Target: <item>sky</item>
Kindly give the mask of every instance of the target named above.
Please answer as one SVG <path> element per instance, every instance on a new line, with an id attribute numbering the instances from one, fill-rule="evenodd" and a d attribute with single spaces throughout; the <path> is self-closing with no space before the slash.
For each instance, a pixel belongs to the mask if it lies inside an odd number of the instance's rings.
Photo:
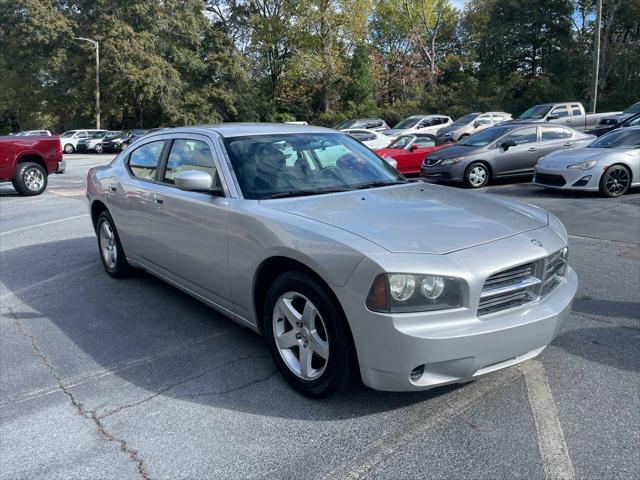
<path id="1" fill-rule="evenodd" d="M 456 8 L 460 10 L 464 7 L 464 4 L 466 0 L 451 0 L 451 4 Z"/>

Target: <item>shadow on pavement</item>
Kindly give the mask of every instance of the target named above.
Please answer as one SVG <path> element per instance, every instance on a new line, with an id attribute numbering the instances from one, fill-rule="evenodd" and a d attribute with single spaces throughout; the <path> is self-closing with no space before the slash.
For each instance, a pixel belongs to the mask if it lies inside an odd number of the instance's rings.
<path id="1" fill-rule="evenodd" d="M 425 392 L 397 394 L 373 391 L 357 383 L 350 391 L 323 401 L 310 400 L 294 392 L 278 375 L 262 337 L 234 323 L 198 301 L 143 271 L 126 280 L 115 280 L 102 271 L 93 236 L 21 247 L 2 252 L 3 282 L 17 296 L 8 305 L 46 354 L 50 355 L 55 368 L 67 379 L 82 378 L 85 383 L 99 377 L 95 363 L 128 383 L 145 390 L 140 396 L 156 393 L 185 400 L 259 415 L 320 421 L 352 418 L 404 407 L 449 392 L 459 387 L 451 386 Z M 94 381 L 113 381 L 110 374 L 107 379 Z M 117 388 L 131 388 L 119 384 Z M 25 269 L 27 258 L 30 268 Z"/>

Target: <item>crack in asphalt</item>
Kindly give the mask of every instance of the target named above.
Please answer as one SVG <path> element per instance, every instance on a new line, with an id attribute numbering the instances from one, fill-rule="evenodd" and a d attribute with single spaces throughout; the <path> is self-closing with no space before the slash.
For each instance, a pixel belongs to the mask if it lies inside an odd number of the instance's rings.
<path id="1" fill-rule="evenodd" d="M 245 384 L 233 388 L 215 391 L 202 392 L 195 394 L 185 394 L 177 396 L 179 398 L 184 398 L 186 397 L 191 398 L 203 396 L 216 395 L 224 395 L 242 390 L 249 387 L 266 381 L 273 377 L 277 372 L 276 368 L 264 376 L 253 380 Z"/>
<path id="2" fill-rule="evenodd" d="M 149 475 L 145 468 L 143 460 L 138 456 L 138 452 L 127 444 L 126 440 L 117 437 L 107 429 L 96 415 L 94 411 L 86 410 L 83 404 L 76 399 L 74 395 L 66 386 L 63 380 L 58 374 L 51 364 L 46 356 L 40 349 L 36 341 L 35 337 L 27 332 L 15 312 L 8 308 L 10 315 L 14 318 L 14 322 L 20 334 L 30 341 L 35 354 L 47 369 L 58 385 L 60 390 L 66 395 L 79 415 L 93 422 L 98 432 L 109 441 L 119 444 L 121 450 L 136 464 L 138 472 L 144 480 L 150 480 Z"/>

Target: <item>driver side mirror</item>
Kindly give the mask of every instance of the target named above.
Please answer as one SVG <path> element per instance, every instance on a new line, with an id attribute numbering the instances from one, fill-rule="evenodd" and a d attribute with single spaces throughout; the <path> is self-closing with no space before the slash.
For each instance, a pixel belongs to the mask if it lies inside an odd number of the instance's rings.
<path id="1" fill-rule="evenodd" d="M 559 115 L 554 113 L 550 113 L 546 118 L 546 121 L 557 120 L 559 117 Z"/>
<path id="2" fill-rule="evenodd" d="M 414 144 L 413 144 L 409 147 L 409 151 L 412 152 L 418 149 L 418 146 Z"/>
<path id="3" fill-rule="evenodd" d="M 209 193 L 213 195 L 223 196 L 222 190 L 214 186 L 214 181 L 212 176 L 207 172 L 196 170 L 187 170 L 175 174 L 174 181 L 175 186 L 182 190 Z"/>
<path id="4" fill-rule="evenodd" d="M 514 147 L 518 144 L 515 141 L 511 140 L 507 140 L 501 144 L 502 149 L 505 151 L 507 151 L 510 147 Z"/>

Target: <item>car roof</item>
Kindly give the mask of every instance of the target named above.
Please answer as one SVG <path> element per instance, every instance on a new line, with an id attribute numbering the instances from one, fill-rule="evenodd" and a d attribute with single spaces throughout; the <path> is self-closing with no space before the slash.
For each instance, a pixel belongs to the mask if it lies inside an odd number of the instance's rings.
<path id="1" fill-rule="evenodd" d="M 201 131 L 214 131 L 222 137 L 228 138 L 257 135 L 282 134 L 321 133 L 336 133 L 336 130 L 320 127 L 306 125 L 277 123 L 235 123 L 232 122 L 228 123 L 205 125 L 201 125 L 190 127 L 167 128 L 151 134 L 158 134 L 185 133 Z"/>

